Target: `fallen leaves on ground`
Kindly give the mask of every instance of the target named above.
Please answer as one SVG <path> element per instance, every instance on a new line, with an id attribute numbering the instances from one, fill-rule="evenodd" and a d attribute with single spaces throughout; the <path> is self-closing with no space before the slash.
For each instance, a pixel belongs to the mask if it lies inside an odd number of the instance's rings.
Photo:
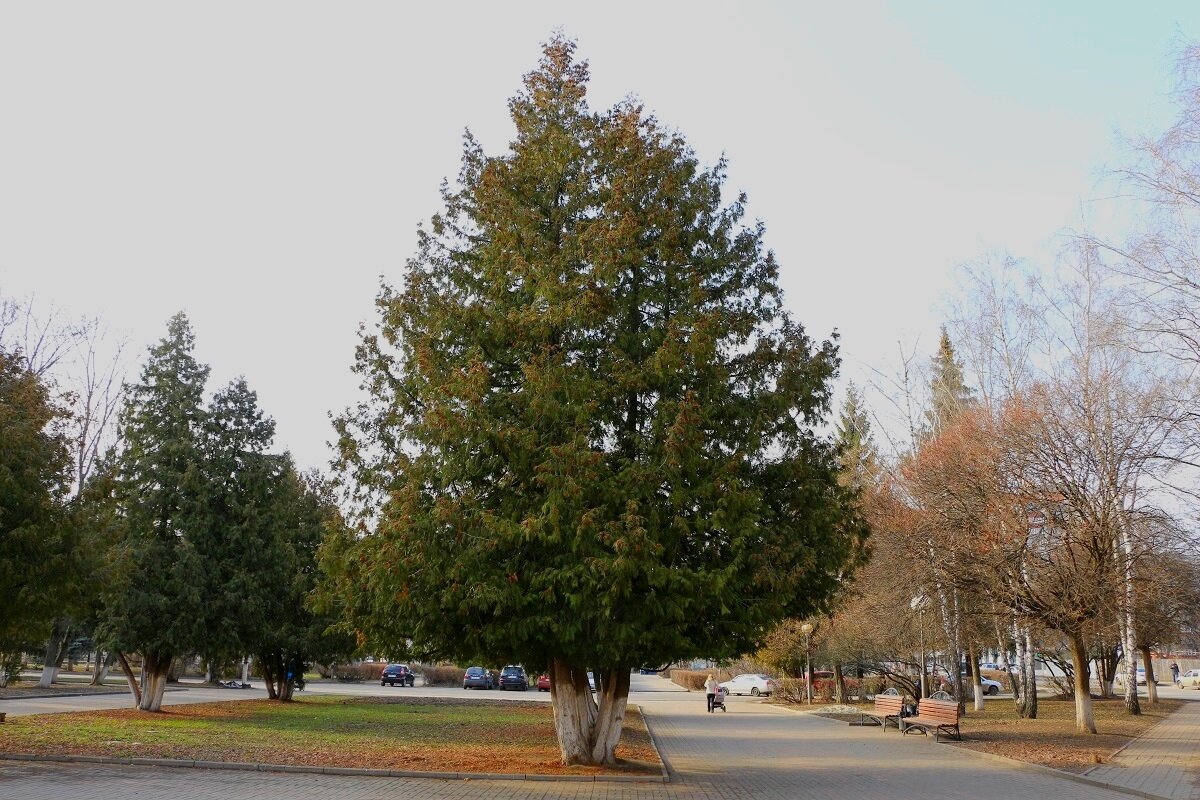
<path id="1" fill-rule="evenodd" d="M 1152 707 L 1143 700 L 1141 716 L 1131 716 L 1125 711 L 1123 701 L 1116 699 L 1093 699 L 1098 735 L 1078 733 L 1075 726 L 1075 706 L 1073 700 L 1039 699 L 1037 720 L 1017 719 L 1012 702 L 989 701 L 984 712 L 970 711 L 960 722 L 964 742 L 955 745 L 1068 771 L 1081 773 L 1100 763 L 1107 763 L 1114 753 L 1180 707 L 1182 700 L 1162 700 Z"/>
<path id="2" fill-rule="evenodd" d="M 634 706 L 627 709 L 616 768 L 566 767 L 561 764 L 549 705 L 526 701 L 478 702 L 467 699 L 393 698 L 348 698 L 322 695 L 284 704 L 266 700 L 254 700 L 170 706 L 155 714 L 126 709 L 15 717 L 0 729 L 0 752 L 157 758 L 453 772 L 536 773 L 554 774 L 655 773 L 662 769 L 642 717 Z"/>

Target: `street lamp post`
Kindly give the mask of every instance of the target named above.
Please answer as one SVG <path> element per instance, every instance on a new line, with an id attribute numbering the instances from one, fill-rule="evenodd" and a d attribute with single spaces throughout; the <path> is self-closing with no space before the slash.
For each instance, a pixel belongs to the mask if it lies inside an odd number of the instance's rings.
<path id="1" fill-rule="evenodd" d="M 807 704 L 811 705 L 813 700 L 812 681 L 810 636 L 813 630 L 813 625 L 806 622 L 801 627 L 801 632 L 805 635 L 806 657 L 806 672 L 805 679 Z"/>
<path id="2" fill-rule="evenodd" d="M 919 618 L 920 666 L 919 674 L 920 678 L 920 696 L 927 698 L 928 694 L 925 646 L 924 641 L 924 611 L 928 604 L 928 598 L 922 594 L 919 594 L 910 601 L 910 608 L 918 613 Z"/>

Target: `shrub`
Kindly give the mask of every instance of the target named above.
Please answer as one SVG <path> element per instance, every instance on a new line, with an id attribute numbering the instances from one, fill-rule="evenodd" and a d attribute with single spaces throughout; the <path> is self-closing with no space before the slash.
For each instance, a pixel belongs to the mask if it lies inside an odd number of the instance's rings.
<path id="1" fill-rule="evenodd" d="M 786 703 L 795 704 L 806 703 L 806 697 L 804 680 L 792 678 L 783 678 L 777 681 L 777 686 L 774 697 L 778 700 Z"/>
<path id="2" fill-rule="evenodd" d="M 414 669 L 414 672 L 418 671 L 423 675 L 425 686 L 457 686 L 461 687 L 465 670 L 459 667 L 451 665 L 422 666 L 419 670 Z"/>
<path id="3" fill-rule="evenodd" d="M 778 681 L 774 697 L 782 702 L 799 704 L 808 702 L 804 679 L 784 678 Z M 844 681 L 848 701 L 855 698 L 864 699 L 864 692 L 878 693 L 883 682 L 882 678 L 865 678 L 861 680 L 847 677 Z M 818 704 L 828 704 L 835 701 L 836 683 L 832 678 L 816 678 L 813 683 L 813 703 Z"/>
<path id="4" fill-rule="evenodd" d="M 671 670 L 670 677 L 673 682 L 691 691 L 702 691 L 709 674 L 713 674 L 718 681 L 724 681 L 730 677 L 725 671 L 717 669 L 711 670 L 688 670 L 675 668 Z"/>
<path id="5" fill-rule="evenodd" d="M 331 671 L 335 679 L 342 682 L 378 681 L 386 664 L 382 662 L 363 662 L 356 664 L 338 664 L 333 666 Z"/>

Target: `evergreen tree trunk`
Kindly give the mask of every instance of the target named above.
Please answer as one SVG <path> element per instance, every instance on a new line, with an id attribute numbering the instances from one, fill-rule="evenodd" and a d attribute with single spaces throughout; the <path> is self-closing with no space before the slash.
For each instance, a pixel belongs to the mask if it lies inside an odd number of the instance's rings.
<path id="1" fill-rule="evenodd" d="M 1147 693 L 1147 702 L 1151 705 L 1156 705 L 1159 701 L 1154 670 L 1152 661 L 1151 650 L 1149 646 L 1143 646 L 1140 650 L 1141 655 L 1146 675 Z"/>
<path id="2" fill-rule="evenodd" d="M 96 686 L 101 686 L 107 678 L 111 669 L 115 662 L 115 654 L 112 650 L 102 653 L 98 650 L 91 685 Z"/>
<path id="3" fill-rule="evenodd" d="M 142 695 L 138 681 L 132 670 L 125 655 L 118 651 L 116 655 L 131 692 L 134 698 L 134 703 L 135 707 L 140 707 Z"/>
<path id="4" fill-rule="evenodd" d="M 550 666 L 551 696 L 555 724 L 563 764 L 599 765 L 612 764 L 615 759 L 615 749 L 620 739 L 629 688 L 629 668 L 622 666 L 596 672 L 597 690 L 595 699 L 589 687 L 586 669 L 571 666 L 559 659 L 553 659 Z"/>
<path id="5" fill-rule="evenodd" d="M 143 677 L 140 700 L 137 707 L 140 711 L 156 712 L 160 711 L 173 658 L 169 656 L 161 656 L 147 653 L 144 657 L 143 668 Z"/>
<path id="6" fill-rule="evenodd" d="M 260 656 L 260 662 L 262 666 L 263 676 L 268 693 L 268 698 L 272 700 L 278 699 L 278 694 L 275 682 L 275 665 L 272 658 Z"/>
<path id="7" fill-rule="evenodd" d="M 1097 734 L 1091 695 L 1089 655 L 1083 636 L 1079 634 L 1068 635 L 1074 670 L 1075 701 L 1076 713 L 1076 724 L 1078 732 Z"/>
<path id="8" fill-rule="evenodd" d="M 71 629 L 69 620 L 62 618 L 54 620 L 50 637 L 46 645 L 44 667 L 38 684 L 38 688 L 49 689 L 57 677 L 63 660 L 69 646 L 69 640 Z"/>

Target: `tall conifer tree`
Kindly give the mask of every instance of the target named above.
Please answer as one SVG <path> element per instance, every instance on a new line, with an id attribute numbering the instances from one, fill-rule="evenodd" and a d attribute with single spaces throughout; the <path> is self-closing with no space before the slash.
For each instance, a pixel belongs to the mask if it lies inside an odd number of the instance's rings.
<path id="1" fill-rule="evenodd" d="M 684 140 L 629 101 L 598 115 L 585 104 L 588 70 L 568 40 L 555 37 L 509 107 L 517 133 L 506 154 L 491 158 L 468 136 L 458 187 L 445 189 L 445 208 L 422 238 L 400 291 L 383 287 L 379 335 L 364 336 L 356 367 L 373 399 L 338 422 L 345 475 L 364 497 L 384 500 L 370 507 L 373 535 L 329 545 L 326 563 L 359 632 L 377 646 L 448 658 L 512 662 L 549 669 L 556 726 L 565 763 L 609 763 L 619 738 L 632 667 L 703 655 L 721 658 L 752 650 L 778 619 L 816 610 L 838 585 L 864 531 L 837 477 L 836 449 L 812 430 L 825 416 L 838 359 L 833 342 L 815 343 L 784 310 L 775 258 L 763 245 L 763 226 L 743 226 L 743 198 L 721 205 L 724 164 L 704 170 Z M 588 689 L 588 667 L 598 675 L 596 700 Z"/>
<path id="2" fill-rule="evenodd" d="M 185 315 L 179 313 L 170 320 L 166 337 L 151 348 L 138 382 L 129 388 L 128 402 L 121 415 L 122 443 L 114 498 L 123 515 L 123 532 L 118 546 L 116 575 L 105 593 L 105 620 L 101 635 L 119 651 L 140 653 L 143 660 L 142 686 L 133 688 L 139 709 L 159 711 L 171 662 L 204 638 L 205 573 L 209 567 L 194 547 L 205 522 L 207 496 L 201 443 L 207 416 L 202 400 L 209 369 L 193 358 L 194 336 Z M 123 660 L 132 687 L 135 682 Z"/>

